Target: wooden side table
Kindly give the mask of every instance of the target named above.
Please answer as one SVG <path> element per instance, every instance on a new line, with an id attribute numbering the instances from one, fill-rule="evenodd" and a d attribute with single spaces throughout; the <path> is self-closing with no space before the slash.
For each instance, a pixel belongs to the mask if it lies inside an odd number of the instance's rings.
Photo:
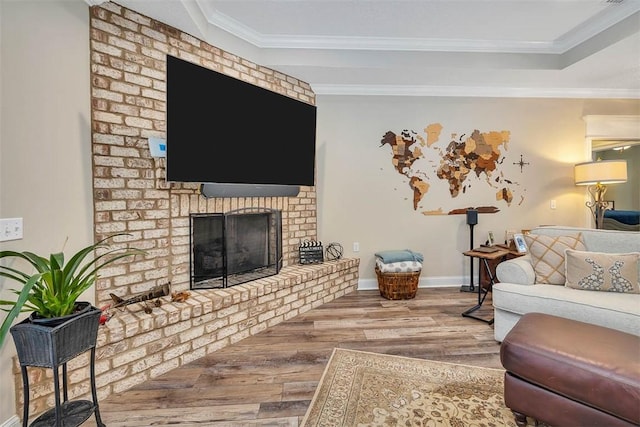
<path id="1" fill-rule="evenodd" d="M 492 252 L 483 252 L 484 249 L 478 248 L 463 252 L 463 255 L 481 260 L 480 270 L 483 264 L 489 279 L 489 283 L 486 287 L 480 282 L 478 286 L 478 301 L 476 305 L 462 313 L 462 317 L 468 317 L 488 323 L 489 325 L 493 324 L 494 319 L 485 319 L 474 315 L 473 313 L 481 307 L 487 295 L 491 290 L 492 286 L 495 282 L 495 278 L 488 261 L 497 261 L 498 263 L 505 259 L 512 252 L 508 249 L 499 247 L 493 247 L 494 251 Z"/>

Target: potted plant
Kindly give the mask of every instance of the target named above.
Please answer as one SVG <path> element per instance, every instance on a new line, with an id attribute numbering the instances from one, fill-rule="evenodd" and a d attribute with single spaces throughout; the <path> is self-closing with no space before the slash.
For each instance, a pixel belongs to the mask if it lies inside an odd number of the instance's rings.
<path id="1" fill-rule="evenodd" d="M 107 237 L 74 253 L 67 263 L 62 252 L 50 254 L 48 258 L 30 252 L 0 251 L 0 261 L 11 259 L 26 261 L 30 271 L 24 271 L 12 266 L 0 264 L 0 276 L 22 283 L 21 289 L 11 289 L 17 296 L 16 301 L 0 300 L 0 307 L 8 313 L 0 328 L 0 348 L 13 322 L 21 312 L 32 311 L 32 316 L 25 320 L 30 323 L 46 323 L 48 318 L 51 326 L 55 326 L 81 310 L 92 310 L 91 304 L 77 302 L 81 294 L 93 285 L 99 276 L 99 270 L 118 260 L 138 254 L 145 254 L 142 250 L 130 248 L 121 248 L 111 249 L 107 242 L 117 236 L 128 235 L 125 233 L 119 233 Z M 104 249 L 99 255 L 95 252 Z"/>
<path id="2" fill-rule="evenodd" d="M 32 425 L 64 425 L 79 425 L 94 413 L 98 427 L 104 427 L 99 412 L 95 380 L 94 356 L 101 311 L 87 302 L 77 302 L 80 295 L 94 284 L 102 268 L 124 258 L 145 253 L 140 249 L 124 248 L 110 249 L 106 241 L 127 233 L 118 233 L 103 239 L 74 253 L 67 263 L 62 252 L 52 254 L 46 258 L 30 252 L 0 251 L 0 260 L 11 259 L 21 262 L 25 261 L 29 267 L 29 272 L 4 264 L 0 264 L 0 276 L 22 283 L 22 289 L 11 289 L 17 296 L 16 301 L 0 300 L 0 306 L 10 307 L 1 309 L 8 312 L 0 328 L 0 347 L 4 342 L 7 332 L 11 331 L 21 367 L 24 391 L 24 404 L 23 425 L 26 426 L 29 418 L 29 391 L 27 366 L 53 368 L 55 407 L 40 415 Z M 66 363 L 86 350 L 91 350 L 90 375 L 92 401 L 82 400 L 69 401 L 67 392 Z M 57 368 L 63 366 L 63 391 L 64 401 L 61 401 Z M 32 310 L 30 317 L 13 326 L 13 322 L 20 313 Z"/>

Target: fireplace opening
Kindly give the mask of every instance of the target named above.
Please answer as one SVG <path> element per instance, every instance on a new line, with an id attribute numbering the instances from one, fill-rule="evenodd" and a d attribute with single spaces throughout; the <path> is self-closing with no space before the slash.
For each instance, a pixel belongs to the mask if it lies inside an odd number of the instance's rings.
<path id="1" fill-rule="evenodd" d="M 281 237 L 281 212 L 277 210 L 254 208 L 234 210 L 228 213 L 194 214 L 190 215 L 191 271 L 191 289 L 225 288 L 277 274 L 282 266 Z"/>

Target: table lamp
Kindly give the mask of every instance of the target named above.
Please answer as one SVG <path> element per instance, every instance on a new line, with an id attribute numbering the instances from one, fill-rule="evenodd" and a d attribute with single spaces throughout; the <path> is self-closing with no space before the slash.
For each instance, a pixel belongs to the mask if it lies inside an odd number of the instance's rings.
<path id="1" fill-rule="evenodd" d="M 601 229 L 603 226 L 604 213 L 608 208 L 609 203 L 604 200 L 604 195 L 607 189 L 605 184 L 623 183 L 627 181 L 627 164 L 626 160 L 598 160 L 576 164 L 574 168 L 575 185 L 586 185 L 593 200 L 586 202 L 586 206 L 590 209 L 595 218 L 596 228 Z"/>

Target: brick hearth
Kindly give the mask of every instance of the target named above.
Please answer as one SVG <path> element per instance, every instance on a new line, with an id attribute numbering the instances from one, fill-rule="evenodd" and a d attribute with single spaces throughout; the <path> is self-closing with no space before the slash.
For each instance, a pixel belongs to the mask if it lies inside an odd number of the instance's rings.
<path id="1" fill-rule="evenodd" d="M 359 260 L 355 259 L 343 259 L 314 265 L 285 267 L 278 275 L 224 289 L 190 291 L 190 298 L 183 303 L 171 303 L 169 297 L 161 298 L 165 302 L 147 315 L 138 303 L 115 315 L 99 331 L 96 358 L 96 379 L 99 401 L 114 393 L 120 392 L 262 331 L 270 327 L 351 292 L 357 289 Z M 30 414 L 38 414 L 54 406 L 52 369 L 28 368 L 31 388 Z M 69 362 L 69 397 L 90 399 L 88 352 Z M 22 382 L 19 365 L 16 358 L 14 367 L 17 395 L 17 413 L 22 414 Z"/>

